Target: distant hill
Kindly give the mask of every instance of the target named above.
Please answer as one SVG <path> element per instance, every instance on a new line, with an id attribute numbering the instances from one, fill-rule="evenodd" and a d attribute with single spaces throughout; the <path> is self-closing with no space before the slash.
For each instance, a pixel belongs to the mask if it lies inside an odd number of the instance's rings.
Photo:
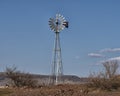
<path id="1" fill-rule="evenodd" d="M 64 83 L 70 83 L 74 84 L 75 83 L 86 83 L 88 80 L 88 78 L 81 78 L 75 75 L 63 75 L 62 79 L 64 80 Z M 39 84 L 43 84 L 44 83 L 45 84 L 49 82 L 49 80 L 50 76 L 48 75 L 41 75 L 35 74 L 31 74 L 33 78 L 37 80 Z M 4 85 L 9 81 L 4 72 L 0 72 L 0 85 Z"/>

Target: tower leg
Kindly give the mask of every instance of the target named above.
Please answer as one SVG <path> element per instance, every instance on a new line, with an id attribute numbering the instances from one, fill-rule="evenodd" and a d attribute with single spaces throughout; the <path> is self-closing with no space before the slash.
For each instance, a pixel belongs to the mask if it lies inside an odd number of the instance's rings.
<path id="1" fill-rule="evenodd" d="M 63 68 L 62 61 L 61 50 L 60 43 L 59 32 L 56 32 L 55 35 L 55 39 L 54 48 L 54 52 L 53 56 L 54 54 L 52 66 L 52 70 L 51 83 L 54 84 L 58 84 L 63 83 L 63 77 L 62 79 L 63 73 Z"/>

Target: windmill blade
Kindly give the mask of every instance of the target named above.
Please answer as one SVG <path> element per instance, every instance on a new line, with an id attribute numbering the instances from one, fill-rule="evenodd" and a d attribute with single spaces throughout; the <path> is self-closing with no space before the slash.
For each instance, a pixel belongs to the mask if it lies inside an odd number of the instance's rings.
<path id="1" fill-rule="evenodd" d="M 64 19 L 66 18 L 62 16 L 64 15 L 56 14 L 56 17 L 54 18 L 50 18 L 49 21 L 49 25 L 51 29 L 52 30 L 56 32 L 59 32 L 65 28 L 68 28 L 68 22 Z"/>

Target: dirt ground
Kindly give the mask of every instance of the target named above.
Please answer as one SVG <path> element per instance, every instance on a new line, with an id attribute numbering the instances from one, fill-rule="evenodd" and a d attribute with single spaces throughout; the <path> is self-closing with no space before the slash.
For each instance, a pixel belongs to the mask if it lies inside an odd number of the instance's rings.
<path id="1" fill-rule="evenodd" d="M 92 89 L 90 89 L 82 85 L 58 85 L 54 86 L 50 86 L 42 87 L 35 89 L 22 88 L 18 89 L 19 88 L 12 90 L 14 91 L 10 94 L 5 96 L 120 96 L 120 92 L 118 91 L 113 91 L 107 92 L 109 91 L 103 91 Z"/>

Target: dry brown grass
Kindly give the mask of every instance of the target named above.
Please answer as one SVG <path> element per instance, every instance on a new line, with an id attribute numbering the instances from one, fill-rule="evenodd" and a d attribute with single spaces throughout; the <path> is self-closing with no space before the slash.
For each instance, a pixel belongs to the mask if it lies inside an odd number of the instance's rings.
<path id="1" fill-rule="evenodd" d="M 120 96 L 120 92 L 114 91 L 115 92 L 110 92 L 98 90 L 90 89 L 83 85 L 58 85 L 56 86 L 45 86 L 40 88 L 34 89 L 27 89 L 29 88 L 23 89 L 25 88 L 14 89 L 14 92 L 11 94 L 6 96 Z"/>

